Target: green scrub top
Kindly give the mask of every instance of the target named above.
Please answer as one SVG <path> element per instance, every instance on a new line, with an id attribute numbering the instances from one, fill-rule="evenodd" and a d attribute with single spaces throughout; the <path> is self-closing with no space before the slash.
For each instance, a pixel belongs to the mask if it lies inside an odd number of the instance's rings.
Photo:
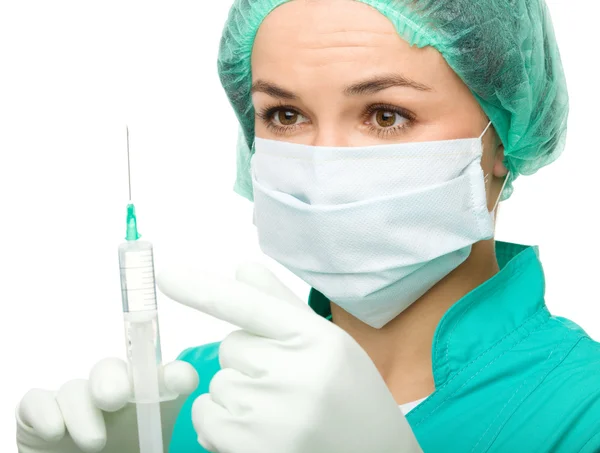
<path id="1" fill-rule="evenodd" d="M 425 453 L 475 453 L 488 452 L 517 453 L 585 453 L 600 452 L 600 345 L 594 341 L 578 326 L 567 319 L 551 315 L 544 302 L 544 278 L 537 248 L 496 241 L 496 251 L 500 272 L 456 302 L 445 314 L 437 327 L 432 344 L 432 361 L 435 390 L 428 398 L 405 416 Z M 191 423 L 191 406 L 199 394 L 208 392 L 210 380 L 219 369 L 218 343 L 188 349 L 181 354 L 180 359 L 191 363 L 200 375 L 200 386 L 185 403 L 175 425 L 169 453 L 204 453 Z M 330 316 L 329 300 L 312 288 L 308 303 L 319 315 Z"/>

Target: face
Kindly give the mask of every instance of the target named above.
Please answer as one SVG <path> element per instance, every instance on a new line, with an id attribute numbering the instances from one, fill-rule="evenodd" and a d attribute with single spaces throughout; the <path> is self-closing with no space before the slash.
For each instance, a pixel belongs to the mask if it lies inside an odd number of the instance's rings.
<path id="1" fill-rule="evenodd" d="M 447 64 L 439 52 L 432 47 L 412 48 L 397 33 L 391 22 L 374 8 L 359 2 L 348 0 L 294 0 L 281 5 L 268 15 L 258 30 L 252 53 L 252 98 L 255 110 L 255 132 L 257 137 L 317 146 L 353 147 L 357 146 L 479 137 L 489 121 L 468 88 Z M 491 127 L 484 137 L 484 152 L 482 166 L 485 174 L 490 174 L 488 185 L 488 207 L 492 208 L 498 196 L 506 170 L 502 163 L 503 149 L 494 131 Z"/>

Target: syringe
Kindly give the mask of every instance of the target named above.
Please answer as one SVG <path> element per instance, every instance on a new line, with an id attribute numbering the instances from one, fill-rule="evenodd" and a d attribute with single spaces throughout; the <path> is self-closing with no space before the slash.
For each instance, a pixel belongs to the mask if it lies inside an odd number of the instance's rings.
<path id="1" fill-rule="evenodd" d="M 133 388 L 133 400 L 136 404 L 140 453 L 164 453 L 160 407 L 160 402 L 174 398 L 176 395 L 169 395 L 164 390 L 161 362 L 161 351 L 158 321 L 155 277 L 153 257 L 153 248 L 150 242 L 137 240 L 141 237 L 138 232 L 135 208 L 131 200 L 131 181 L 129 168 L 129 134 L 127 129 L 128 170 L 129 180 L 129 203 L 127 207 L 127 225 L 126 242 L 119 245 L 119 258 L 123 306 L 129 373 Z"/>

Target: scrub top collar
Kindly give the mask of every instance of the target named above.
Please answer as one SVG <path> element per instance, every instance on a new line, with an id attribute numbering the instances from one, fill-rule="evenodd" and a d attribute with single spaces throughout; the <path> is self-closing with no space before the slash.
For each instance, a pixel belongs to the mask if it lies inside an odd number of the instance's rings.
<path id="1" fill-rule="evenodd" d="M 547 311 L 544 300 L 544 278 L 542 266 L 539 260 L 539 247 L 496 241 L 496 254 L 500 271 L 491 278 L 474 289 L 456 302 L 444 315 L 436 328 L 432 345 L 432 368 L 436 387 L 441 386 L 455 374 L 499 343 L 540 311 Z M 331 319 L 330 302 L 323 294 L 312 288 L 309 295 L 308 305 L 319 315 Z"/>

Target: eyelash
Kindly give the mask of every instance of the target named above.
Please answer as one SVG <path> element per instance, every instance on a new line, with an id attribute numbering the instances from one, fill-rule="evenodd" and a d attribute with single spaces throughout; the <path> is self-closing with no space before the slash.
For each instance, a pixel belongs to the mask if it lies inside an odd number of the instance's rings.
<path id="1" fill-rule="evenodd" d="M 368 119 L 377 111 L 383 111 L 395 113 L 407 120 L 403 123 L 394 127 L 390 127 L 386 128 L 376 127 L 371 124 L 368 125 L 369 130 L 374 133 L 379 138 L 384 138 L 394 134 L 396 134 L 411 126 L 415 119 L 415 115 L 411 112 L 403 108 L 389 104 L 375 104 L 368 107 L 363 114 L 364 117 Z"/>
<path id="2" fill-rule="evenodd" d="M 368 128 L 370 132 L 375 134 L 379 138 L 383 138 L 395 134 L 408 127 L 415 121 L 415 115 L 411 112 L 400 107 L 389 104 L 374 104 L 367 107 L 362 114 L 362 118 L 368 119 L 377 111 L 383 111 L 396 113 L 406 119 L 404 123 L 395 127 L 379 128 L 369 124 Z M 285 135 L 301 125 L 280 126 L 273 124 L 272 118 L 275 113 L 281 110 L 285 110 L 292 111 L 306 117 L 296 108 L 292 106 L 283 104 L 268 106 L 263 108 L 257 112 L 257 116 L 263 121 L 266 127 L 277 135 Z"/>
<path id="3" fill-rule="evenodd" d="M 273 124 L 272 119 L 273 115 L 278 111 L 283 110 L 287 110 L 295 112 L 302 114 L 297 109 L 289 105 L 281 104 L 277 104 L 275 105 L 265 107 L 257 112 L 257 116 L 262 119 L 266 127 L 277 135 L 284 135 L 292 129 L 297 128 L 299 125 L 284 126 L 280 126 Z"/>

